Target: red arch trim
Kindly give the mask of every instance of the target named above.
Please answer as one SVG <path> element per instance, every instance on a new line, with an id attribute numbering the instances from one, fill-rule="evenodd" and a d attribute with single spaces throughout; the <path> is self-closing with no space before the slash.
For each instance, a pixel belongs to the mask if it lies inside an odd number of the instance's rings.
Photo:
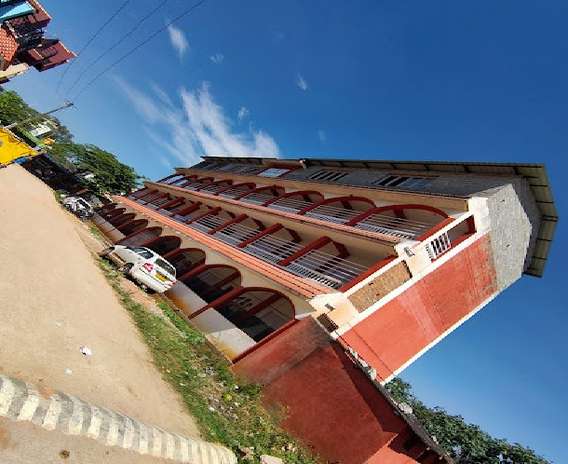
<path id="1" fill-rule="evenodd" d="M 242 280 L 242 276 L 239 270 L 235 267 L 223 264 L 203 264 L 197 267 L 178 277 L 178 280 L 182 280 L 187 278 L 196 276 L 210 269 L 223 267 L 224 268 L 230 269 L 240 275 Z"/>
<path id="2" fill-rule="evenodd" d="M 277 190 L 282 189 L 282 191 L 285 191 L 283 187 L 276 185 L 268 185 L 270 186 L 265 186 L 254 188 L 254 189 L 244 193 L 234 198 L 236 200 L 238 200 L 248 195 L 253 193 L 257 193 L 266 190 L 271 190 L 269 189 Z"/>
<path id="3" fill-rule="evenodd" d="M 380 207 L 373 208 L 362 213 L 356 216 L 346 223 L 344 225 L 351 226 L 355 225 L 363 220 L 368 217 L 374 214 L 378 214 L 385 211 L 390 211 L 392 210 L 395 214 L 399 213 L 400 215 L 406 209 L 416 209 L 428 211 L 438 215 L 442 217 L 442 220 L 449 217 L 445 212 L 437 208 L 430 206 L 426 205 L 414 204 L 404 204 L 400 205 L 391 205 Z"/>
<path id="4" fill-rule="evenodd" d="M 270 288 L 260 287 L 238 287 L 228 292 L 217 299 L 201 308 L 193 313 L 190 317 L 191 319 L 197 316 L 207 310 L 224 304 L 245 293 L 252 291 L 261 291 L 273 294 L 277 294 L 289 302 L 293 312 L 293 320 L 295 320 L 296 315 L 295 306 L 289 297 L 276 290 Z"/>
<path id="5" fill-rule="evenodd" d="M 197 252 L 203 255 L 200 259 L 205 259 L 205 253 L 203 250 L 196 248 L 179 248 L 177 249 L 167 253 L 167 254 L 163 256 L 168 259 L 176 256 L 183 253 L 188 253 Z"/>
<path id="6" fill-rule="evenodd" d="M 375 203 L 371 200 L 367 198 L 363 197 L 353 196 L 344 196 L 340 197 L 329 198 L 314 204 L 299 211 L 295 214 L 303 214 L 320 206 L 331 204 L 337 202 L 353 201 L 364 202 L 369 204 L 375 207 Z"/>
<path id="7" fill-rule="evenodd" d="M 269 200 L 261 205 L 262 206 L 267 206 L 272 203 L 285 198 L 290 198 L 298 195 L 302 196 L 303 195 L 317 195 L 320 197 L 320 201 L 323 201 L 323 196 L 320 192 L 312 190 L 303 190 L 301 191 L 297 191 L 285 193 L 284 194 Z"/>

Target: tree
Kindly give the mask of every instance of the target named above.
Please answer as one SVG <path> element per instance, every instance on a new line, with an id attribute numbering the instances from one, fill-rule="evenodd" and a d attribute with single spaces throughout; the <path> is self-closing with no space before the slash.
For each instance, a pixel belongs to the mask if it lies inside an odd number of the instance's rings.
<path id="1" fill-rule="evenodd" d="M 396 377 L 385 386 L 396 402 L 409 404 L 413 408 L 413 413 L 425 428 L 458 464 L 551 464 L 546 460 L 539 456 L 532 450 L 517 443 L 511 444 L 503 439 L 496 439 L 480 429 L 477 425 L 466 423 L 462 417 L 451 415 L 440 407 L 430 408 L 425 405 L 413 395 L 410 384 Z"/>
<path id="2" fill-rule="evenodd" d="M 40 115 L 39 113 L 28 105 L 15 91 L 2 91 L 0 94 L 0 121 L 2 125 L 7 125 L 19 121 L 21 121 L 27 118 Z"/>
<path id="3" fill-rule="evenodd" d="M 140 178 L 136 173 L 133 168 L 122 163 L 112 154 L 94 145 L 88 144 L 64 143 L 57 143 L 52 146 L 50 153 L 55 159 L 68 168 L 77 170 L 80 173 L 90 173 L 94 176 L 85 180 L 88 187 L 94 192 L 101 195 L 110 194 L 122 194 L 127 193 L 137 187 Z"/>
<path id="4" fill-rule="evenodd" d="M 72 142 L 73 136 L 66 126 L 63 125 L 56 117 L 50 116 L 45 116 L 29 106 L 15 91 L 2 91 L 0 94 L 0 121 L 1 125 L 8 125 L 13 123 L 22 121 L 29 118 L 35 118 L 30 121 L 14 127 L 14 131 L 18 133 L 19 129 L 28 130 L 32 129 L 37 123 L 48 119 L 52 121 L 56 124 L 56 128 L 51 134 L 51 138 L 61 143 L 68 143 Z"/>

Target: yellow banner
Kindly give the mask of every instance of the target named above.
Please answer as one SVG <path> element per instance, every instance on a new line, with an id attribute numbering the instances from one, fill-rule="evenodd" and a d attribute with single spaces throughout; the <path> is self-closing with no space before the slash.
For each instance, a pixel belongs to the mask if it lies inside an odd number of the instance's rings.
<path id="1" fill-rule="evenodd" d="M 8 164 L 18 158 L 25 156 L 33 156 L 37 154 L 35 150 L 15 136 L 12 132 L 4 128 L 0 128 L 0 164 Z"/>

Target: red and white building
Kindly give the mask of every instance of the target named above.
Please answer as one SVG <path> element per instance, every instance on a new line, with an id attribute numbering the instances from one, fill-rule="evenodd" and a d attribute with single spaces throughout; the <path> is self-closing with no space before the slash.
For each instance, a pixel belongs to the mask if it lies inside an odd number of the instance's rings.
<path id="1" fill-rule="evenodd" d="M 15 76 L 25 73 L 31 66 L 41 72 L 63 64 L 76 56 L 73 52 L 66 48 L 64 44 L 58 39 L 45 37 L 45 30 L 52 18 L 38 0 L 5 0 L 0 2 L 0 83 L 5 83 Z"/>
<path id="2" fill-rule="evenodd" d="M 237 373 L 264 386 L 266 400 L 285 405 L 288 412 L 284 425 L 328 460 L 346 463 L 425 463 L 449 460 L 413 419 L 393 402 L 381 387 L 427 350 L 440 341 L 523 275 L 542 276 L 557 217 L 544 169 L 542 165 L 306 159 L 288 160 L 257 158 L 205 157 L 200 164 L 176 172 L 104 207 L 96 221 L 109 238 L 118 243 L 148 247 L 165 256 L 177 268 L 178 282 L 168 294 L 191 324 L 197 327 L 224 353 Z"/>

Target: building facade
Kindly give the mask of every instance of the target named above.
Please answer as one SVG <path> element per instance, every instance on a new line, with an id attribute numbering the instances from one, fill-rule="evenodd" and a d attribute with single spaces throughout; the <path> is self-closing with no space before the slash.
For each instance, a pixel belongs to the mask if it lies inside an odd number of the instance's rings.
<path id="1" fill-rule="evenodd" d="M 165 256 L 177 269 L 178 282 L 168 294 L 190 323 L 200 329 L 225 354 L 238 374 L 265 385 L 265 398 L 288 408 L 284 425 L 327 459 L 344 463 L 424 463 L 447 459 L 407 412 L 388 397 L 382 386 L 524 274 L 542 276 L 557 217 L 544 169 L 541 165 L 420 162 L 205 157 L 202 162 L 190 168 L 179 168 L 172 174 L 102 208 L 96 222 L 112 241 L 123 244 L 148 247 Z"/>
<path id="2" fill-rule="evenodd" d="M 64 44 L 58 39 L 45 37 L 45 29 L 51 21 L 51 17 L 38 0 L 0 0 L 0 83 L 5 83 L 12 78 L 25 72 L 31 67 L 41 72 L 65 63 L 75 57 L 74 53 L 66 48 Z"/>

